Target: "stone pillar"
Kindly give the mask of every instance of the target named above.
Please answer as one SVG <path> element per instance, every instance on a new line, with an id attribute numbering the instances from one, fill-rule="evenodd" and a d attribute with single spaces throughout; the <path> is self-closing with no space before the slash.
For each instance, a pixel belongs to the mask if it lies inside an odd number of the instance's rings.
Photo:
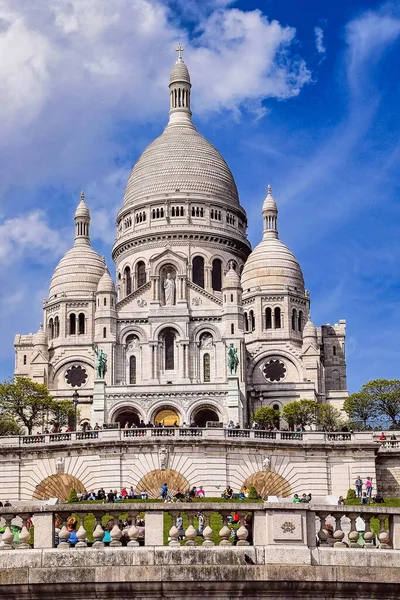
<path id="1" fill-rule="evenodd" d="M 92 428 L 97 422 L 100 426 L 104 423 L 107 417 L 106 412 L 106 401 L 105 392 L 106 384 L 104 380 L 95 379 L 94 383 L 93 398 L 93 402 L 91 412 L 91 422 Z"/>
<path id="2" fill-rule="evenodd" d="M 145 521 L 146 525 L 145 530 L 145 546 L 163 546 L 164 540 L 163 536 L 164 532 L 164 511 L 148 511 L 145 515 Z"/>
<path id="3" fill-rule="evenodd" d="M 392 545 L 393 549 L 398 550 L 400 549 L 400 515 L 394 514 L 393 513 L 392 518 L 390 536 L 390 537 L 392 541 Z"/>
<path id="4" fill-rule="evenodd" d="M 36 513 L 33 515 L 34 531 L 34 549 L 49 548 L 54 548 L 54 536 L 53 513 Z"/>
<path id="5" fill-rule="evenodd" d="M 260 546 L 265 547 L 267 544 L 267 527 L 266 510 L 260 511 L 255 511 L 253 515 L 253 542 L 254 546 Z"/>
<path id="6" fill-rule="evenodd" d="M 228 375 L 228 387 L 227 404 L 228 414 L 229 420 L 232 420 L 236 425 L 236 422 L 240 421 L 241 408 L 240 393 L 238 382 L 238 375 Z"/>

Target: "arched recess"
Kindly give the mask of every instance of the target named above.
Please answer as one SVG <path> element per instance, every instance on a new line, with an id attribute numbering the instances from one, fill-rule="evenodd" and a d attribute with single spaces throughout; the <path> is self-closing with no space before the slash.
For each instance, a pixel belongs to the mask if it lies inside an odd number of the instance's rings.
<path id="1" fill-rule="evenodd" d="M 165 426 L 181 425 L 181 416 L 179 412 L 175 407 L 171 406 L 161 406 L 153 413 L 153 417 L 152 419 L 155 425 L 162 424 Z"/>
<path id="2" fill-rule="evenodd" d="M 50 498 L 58 498 L 60 503 L 64 503 L 67 499 L 72 488 L 79 492 L 85 492 L 85 486 L 75 477 L 69 474 L 59 473 L 50 476 L 43 480 L 36 488 L 33 494 L 33 500 L 47 500 Z"/>
<path id="3" fill-rule="evenodd" d="M 168 487 L 169 494 L 172 498 L 178 491 L 184 492 L 189 490 L 189 481 L 180 473 L 171 469 L 158 470 L 158 469 L 150 472 L 143 476 L 136 486 L 136 493 L 139 494 L 146 491 L 150 498 L 161 498 L 160 493 L 161 487 L 165 482 Z"/>
<path id="4" fill-rule="evenodd" d="M 209 421 L 220 422 L 221 420 L 220 416 L 216 408 L 212 405 L 201 405 L 192 411 L 190 420 L 190 424 L 194 423 L 198 427 L 204 428 Z"/>
<path id="5" fill-rule="evenodd" d="M 131 407 L 127 406 L 120 409 L 118 411 L 113 418 L 113 422 L 119 423 L 121 428 L 124 428 L 127 422 L 129 427 L 133 425 L 139 425 L 141 418 L 137 410 Z"/>
<path id="6" fill-rule="evenodd" d="M 195 284 L 203 288 L 204 288 L 204 258 L 201 256 L 194 256 L 192 263 L 192 279 Z"/>
<path id="7" fill-rule="evenodd" d="M 291 495 L 291 487 L 288 481 L 280 475 L 272 471 L 261 471 L 254 473 L 242 483 L 248 488 L 254 486 L 260 496 L 265 499 L 269 496 L 288 497 Z"/>

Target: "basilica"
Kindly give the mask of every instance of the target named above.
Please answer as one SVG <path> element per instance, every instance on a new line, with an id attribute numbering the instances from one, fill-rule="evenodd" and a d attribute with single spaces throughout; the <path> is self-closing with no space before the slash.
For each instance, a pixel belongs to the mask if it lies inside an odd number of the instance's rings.
<path id="1" fill-rule="evenodd" d="M 259 406 L 271 406 L 280 411 L 286 403 L 301 399 L 313 399 L 340 407 L 346 395 L 345 321 L 316 327 L 310 319 L 310 299 L 298 261 L 278 236 L 278 209 L 270 185 L 260 209 L 263 223 L 262 241 L 252 250 L 246 234 L 247 220 L 232 173 L 218 150 L 198 133 L 192 121 L 190 76 L 179 47 L 178 59 L 172 69 L 169 84 L 169 121 L 162 134 L 145 149 L 129 176 L 122 205 L 116 217 L 116 239 L 111 253 L 115 266 L 115 282 L 102 258 L 90 244 L 90 214 L 83 192 L 74 216 L 75 243 L 56 266 L 43 307 L 43 323 L 36 334 L 15 336 L 15 374 L 46 384 L 56 399 L 76 399 L 81 423 L 130 423 L 195 424 L 202 427 L 213 422 L 246 424 Z M 234 348 L 238 361 L 235 370 L 227 367 L 228 348 Z M 99 352 L 106 361 L 101 373 L 95 365 Z"/>

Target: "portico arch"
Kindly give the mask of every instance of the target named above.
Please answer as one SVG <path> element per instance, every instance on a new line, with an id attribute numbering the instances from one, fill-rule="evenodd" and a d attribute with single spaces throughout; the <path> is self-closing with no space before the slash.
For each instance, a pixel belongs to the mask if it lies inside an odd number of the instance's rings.
<path id="1" fill-rule="evenodd" d="M 198 406 L 192 411 L 190 419 L 190 423 L 195 423 L 197 427 L 205 427 L 207 422 L 213 421 L 215 422 L 219 422 L 222 420 L 218 410 L 214 405 L 207 404 L 203 404 Z"/>
<path id="2" fill-rule="evenodd" d="M 50 498 L 58 498 L 60 503 L 65 503 L 70 493 L 71 489 L 75 489 L 75 491 L 83 493 L 85 491 L 85 487 L 79 479 L 69 474 L 62 473 L 58 473 L 45 478 L 36 488 L 32 497 L 33 500 L 47 500 Z"/>
<path id="3" fill-rule="evenodd" d="M 289 482 L 283 477 L 277 473 L 268 470 L 266 471 L 259 471 L 254 473 L 243 482 L 243 485 L 250 489 L 251 486 L 254 486 L 260 496 L 264 499 L 269 496 L 288 497 L 291 495 L 291 487 Z"/>
<path id="4" fill-rule="evenodd" d="M 172 497 L 179 491 L 182 493 L 189 490 L 189 481 L 180 473 L 171 469 L 164 469 L 162 470 L 158 469 L 150 472 L 143 476 L 136 487 L 136 493 L 139 494 L 146 492 L 150 498 L 160 498 L 161 494 L 161 487 L 165 482 L 168 487 L 168 494 Z"/>
<path id="5" fill-rule="evenodd" d="M 138 426 L 142 418 L 138 411 L 135 408 L 127 406 L 120 409 L 113 418 L 113 422 L 119 423 L 121 428 L 125 427 L 127 422 L 129 427 L 133 425 Z"/>

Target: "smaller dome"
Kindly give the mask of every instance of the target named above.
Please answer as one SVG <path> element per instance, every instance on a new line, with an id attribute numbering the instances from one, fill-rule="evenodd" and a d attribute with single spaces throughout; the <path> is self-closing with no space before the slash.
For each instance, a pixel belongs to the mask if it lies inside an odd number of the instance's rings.
<path id="1" fill-rule="evenodd" d="M 305 325 L 303 331 L 303 339 L 308 338 L 318 339 L 317 338 L 317 331 L 315 325 L 314 325 L 309 316 L 308 320 Z"/>
<path id="2" fill-rule="evenodd" d="M 96 293 L 115 293 L 115 286 L 108 269 L 107 266 L 104 271 L 104 273 L 100 279 L 98 284 Z"/>
<path id="3" fill-rule="evenodd" d="M 47 346 L 47 337 L 43 327 L 43 323 L 41 323 L 37 332 L 33 336 L 33 345 L 36 346 Z"/>
<path id="4" fill-rule="evenodd" d="M 104 261 L 94 249 L 89 245 L 74 245 L 64 256 L 58 264 L 54 272 L 50 285 L 50 297 L 64 293 L 88 294 L 97 290 L 98 283 L 104 272 Z"/>
<path id="5" fill-rule="evenodd" d="M 234 267 L 233 261 L 231 261 L 229 265 L 229 269 L 226 275 L 225 276 L 223 288 L 230 288 L 232 287 L 237 288 L 241 286 L 240 279 L 240 278 L 236 271 Z"/>
<path id="6" fill-rule="evenodd" d="M 272 195 L 272 190 L 271 185 L 268 185 L 267 191 L 267 195 L 264 201 L 262 208 L 262 213 L 267 212 L 278 212 L 277 206 L 275 200 Z"/>
<path id="7" fill-rule="evenodd" d="M 74 218 L 82 218 L 82 217 L 90 219 L 90 212 L 88 207 L 85 202 L 85 195 L 83 191 L 82 191 L 81 195 L 81 199 L 76 209 L 75 213 Z"/>

